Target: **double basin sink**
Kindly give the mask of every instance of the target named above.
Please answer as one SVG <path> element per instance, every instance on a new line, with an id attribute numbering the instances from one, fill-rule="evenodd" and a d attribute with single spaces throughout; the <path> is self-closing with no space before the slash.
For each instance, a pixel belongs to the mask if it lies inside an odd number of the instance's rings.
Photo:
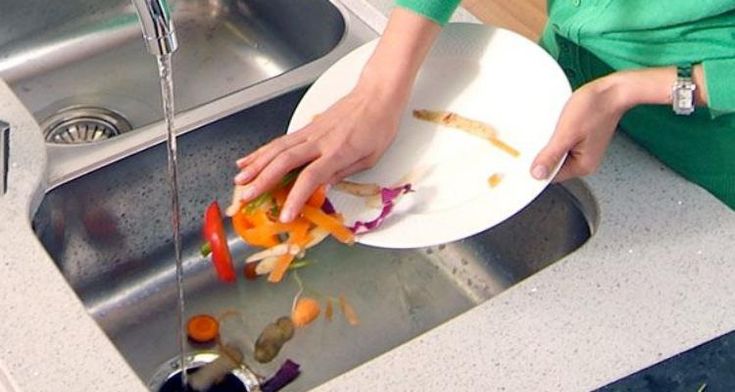
<path id="1" fill-rule="evenodd" d="M 0 77 L 6 79 L 40 123 L 76 132 L 77 139 L 53 139 L 49 134 L 61 130 L 48 128 L 49 189 L 32 222 L 37 236 L 93 318 L 144 382 L 152 382 L 157 371 L 177 355 L 176 288 L 165 152 L 157 70 L 153 59 L 145 52 L 133 10 L 128 1 L 66 2 L 58 5 L 64 18 L 54 18 L 33 8 L 34 1 L 12 0 L 9 12 L 0 17 L 0 30 L 18 18 L 38 18 L 32 30 L 26 23 L 0 41 Z M 173 60 L 176 93 L 182 236 L 187 316 L 202 313 L 219 315 L 234 311 L 241 315 L 242 333 L 254 339 L 265 325 L 288 312 L 299 286 L 291 278 L 278 285 L 241 279 L 234 285 L 219 283 L 207 258 L 200 256 L 202 213 L 212 199 L 227 204 L 236 159 L 282 133 L 306 88 L 328 66 L 349 51 L 377 35 L 365 15 L 346 2 L 319 0 L 241 0 L 187 1 L 173 1 L 174 17 L 181 45 Z M 349 248 L 329 240 L 308 253 L 312 264 L 299 272 L 302 280 L 315 292 L 348 298 L 359 314 L 360 326 L 353 327 L 337 317 L 331 322 L 321 319 L 297 333 L 271 365 L 251 364 L 256 372 L 270 374 L 285 357 L 301 363 L 303 373 L 290 388 L 304 391 L 335 377 L 480 304 L 580 247 L 592 234 L 596 219 L 593 199 L 581 181 L 551 186 L 524 210 L 495 228 L 458 242 L 423 249 L 388 250 L 356 245 Z M 89 108 L 108 110 L 130 126 L 88 142 L 79 139 L 82 127 L 118 125 L 88 113 L 77 118 L 55 118 Z M 251 250 L 230 230 L 228 236 L 238 271 Z M 187 349 L 193 352 L 204 348 L 192 344 Z"/>

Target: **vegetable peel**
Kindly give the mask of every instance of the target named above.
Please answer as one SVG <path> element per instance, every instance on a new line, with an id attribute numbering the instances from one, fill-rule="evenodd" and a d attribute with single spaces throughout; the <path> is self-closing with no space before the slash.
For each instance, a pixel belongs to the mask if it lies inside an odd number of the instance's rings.
<path id="1" fill-rule="evenodd" d="M 378 228 L 392 212 L 395 205 L 400 197 L 405 194 L 413 191 L 411 184 L 405 184 L 397 187 L 387 188 L 382 188 L 380 193 L 382 206 L 382 210 L 378 216 L 372 220 L 368 221 L 356 221 L 350 228 L 351 231 L 356 234 L 368 232 Z"/>

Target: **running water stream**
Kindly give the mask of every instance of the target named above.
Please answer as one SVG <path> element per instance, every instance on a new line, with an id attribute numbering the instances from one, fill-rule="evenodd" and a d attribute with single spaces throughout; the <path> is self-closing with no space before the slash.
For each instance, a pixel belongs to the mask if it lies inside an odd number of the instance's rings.
<path id="1" fill-rule="evenodd" d="M 170 185 L 173 239 L 176 265 L 176 281 L 178 296 L 178 309 L 177 314 L 179 350 L 182 385 L 182 390 L 187 390 L 187 385 L 186 342 L 184 311 L 185 307 L 183 279 L 183 266 L 181 256 L 180 221 L 180 212 L 178 186 L 177 152 L 176 137 L 174 130 L 174 102 L 171 55 L 165 54 L 157 57 L 161 82 L 163 111 L 167 135 L 168 166 Z"/>

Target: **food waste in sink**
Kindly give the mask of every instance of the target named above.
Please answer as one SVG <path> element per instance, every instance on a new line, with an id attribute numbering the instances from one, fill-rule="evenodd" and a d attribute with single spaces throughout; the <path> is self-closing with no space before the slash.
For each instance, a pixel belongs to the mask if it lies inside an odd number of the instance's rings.
<path id="1" fill-rule="evenodd" d="M 218 318 L 205 314 L 193 315 L 186 324 L 189 341 L 198 344 L 214 344 L 220 354 L 219 358 L 198 369 L 190 375 L 189 386 L 195 390 L 205 391 L 223 381 L 229 372 L 238 367 L 247 367 L 248 360 L 243 353 L 252 353 L 252 359 L 260 363 L 269 363 L 276 358 L 284 345 L 293 338 L 297 329 L 306 327 L 323 314 L 325 319 L 331 323 L 337 306 L 346 323 L 352 326 L 359 325 L 358 313 L 343 293 L 334 295 L 326 294 L 305 285 L 296 270 L 309 266 L 311 262 L 304 259 L 307 250 L 318 245 L 330 236 L 346 245 L 353 245 L 357 234 L 377 229 L 389 214 L 402 195 L 412 191 L 410 183 L 389 187 L 382 187 L 372 184 L 344 183 L 339 187 L 342 191 L 363 196 L 381 212 L 371 221 L 357 221 L 348 226 L 327 197 L 327 186 L 320 186 L 310 197 L 297 218 L 289 223 L 279 222 L 278 217 L 299 171 L 287 174 L 274 189 L 245 204 L 241 200 L 242 187 L 235 186 L 232 203 L 226 210 L 232 226 L 243 242 L 254 248 L 265 248 L 248 256 L 243 267 L 243 277 L 249 281 L 265 275 L 270 283 L 280 283 L 290 270 L 298 286 L 289 314 L 280 317 L 265 326 L 254 342 L 246 336 L 244 327 L 231 328 L 223 334 L 219 325 L 243 318 L 239 310 L 229 310 Z M 210 256 L 215 273 L 222 283 L 231 284 L 238 280 L 228 242 L 222 213 L 217 201 L 212 201 L 204 213 L 202 256 Z M 287 384 L 299 375 L 298 365 L 287 359 L 274 377 L 262 385 L 262 390 L 274 391 Z"/>

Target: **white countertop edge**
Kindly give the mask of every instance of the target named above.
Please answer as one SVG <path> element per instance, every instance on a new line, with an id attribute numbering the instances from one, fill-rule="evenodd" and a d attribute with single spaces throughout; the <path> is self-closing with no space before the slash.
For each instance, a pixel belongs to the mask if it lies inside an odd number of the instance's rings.
<path id="1" fill-rule="evenodd" d="M 492 299 L 449 322 L 321 386 L 315 390 L 508 390 L 590 390 L 735 329 L 735 290 L 730 283 L 735 270 L 735 219 L 732 211 L 705 192 L 670 172 L 626 139 L 617 136 L 600 173 L 588 180 L 602 211 L 600 229 L 583 248 Z M 93 390 L 120 391 L 146 390 L 143 385 L 81 305 L 28 227 L 28 218 L 42 196 L 45 161 L 39 128 L 4 83 L 0 83 L 0 117 L 14 125 L 13 146 L 20 145 L 24 162 L 17 161 L 9 179 L 15 190 L 0 199 L 0 215 L 11 218 L 4 227 L 17 228 L 2 235 L 8 239 L 0 265 L 0 312 L 25 315 L 21 323 L 33 324 L 34 328 L 19 329 L 15 323 L 0 326 L 0 356 L 9 387 L 19 391 Z M 28 293 L 41 300 L 26 301 Z M 65 359 L 39 362 L 44 357 Z M 9 260 L 27 260 L 23 266 Z"/>
<path id="2" fill-rule="evenodd" d="M 0 323 L 0 361 L 6 390 L 35 392 L 69 390 L 142 391 L 146 390 L 138 378 L 96 323 L 87 314 L 83 306 L 33 233 L 30 224 L 31 217 L 43 197 L 46 171 L 46 153 L 41 131 L 32 116 L 4 82 L 0 79 L 0 118 L 11 125 L 9 155 L 8 192 L 0 198 L 0 215 L 5 220 L 0 227 L 0 236 L 3 240 L 0 267 L 0 313 L 7 317 L 6 322 Z"/>

